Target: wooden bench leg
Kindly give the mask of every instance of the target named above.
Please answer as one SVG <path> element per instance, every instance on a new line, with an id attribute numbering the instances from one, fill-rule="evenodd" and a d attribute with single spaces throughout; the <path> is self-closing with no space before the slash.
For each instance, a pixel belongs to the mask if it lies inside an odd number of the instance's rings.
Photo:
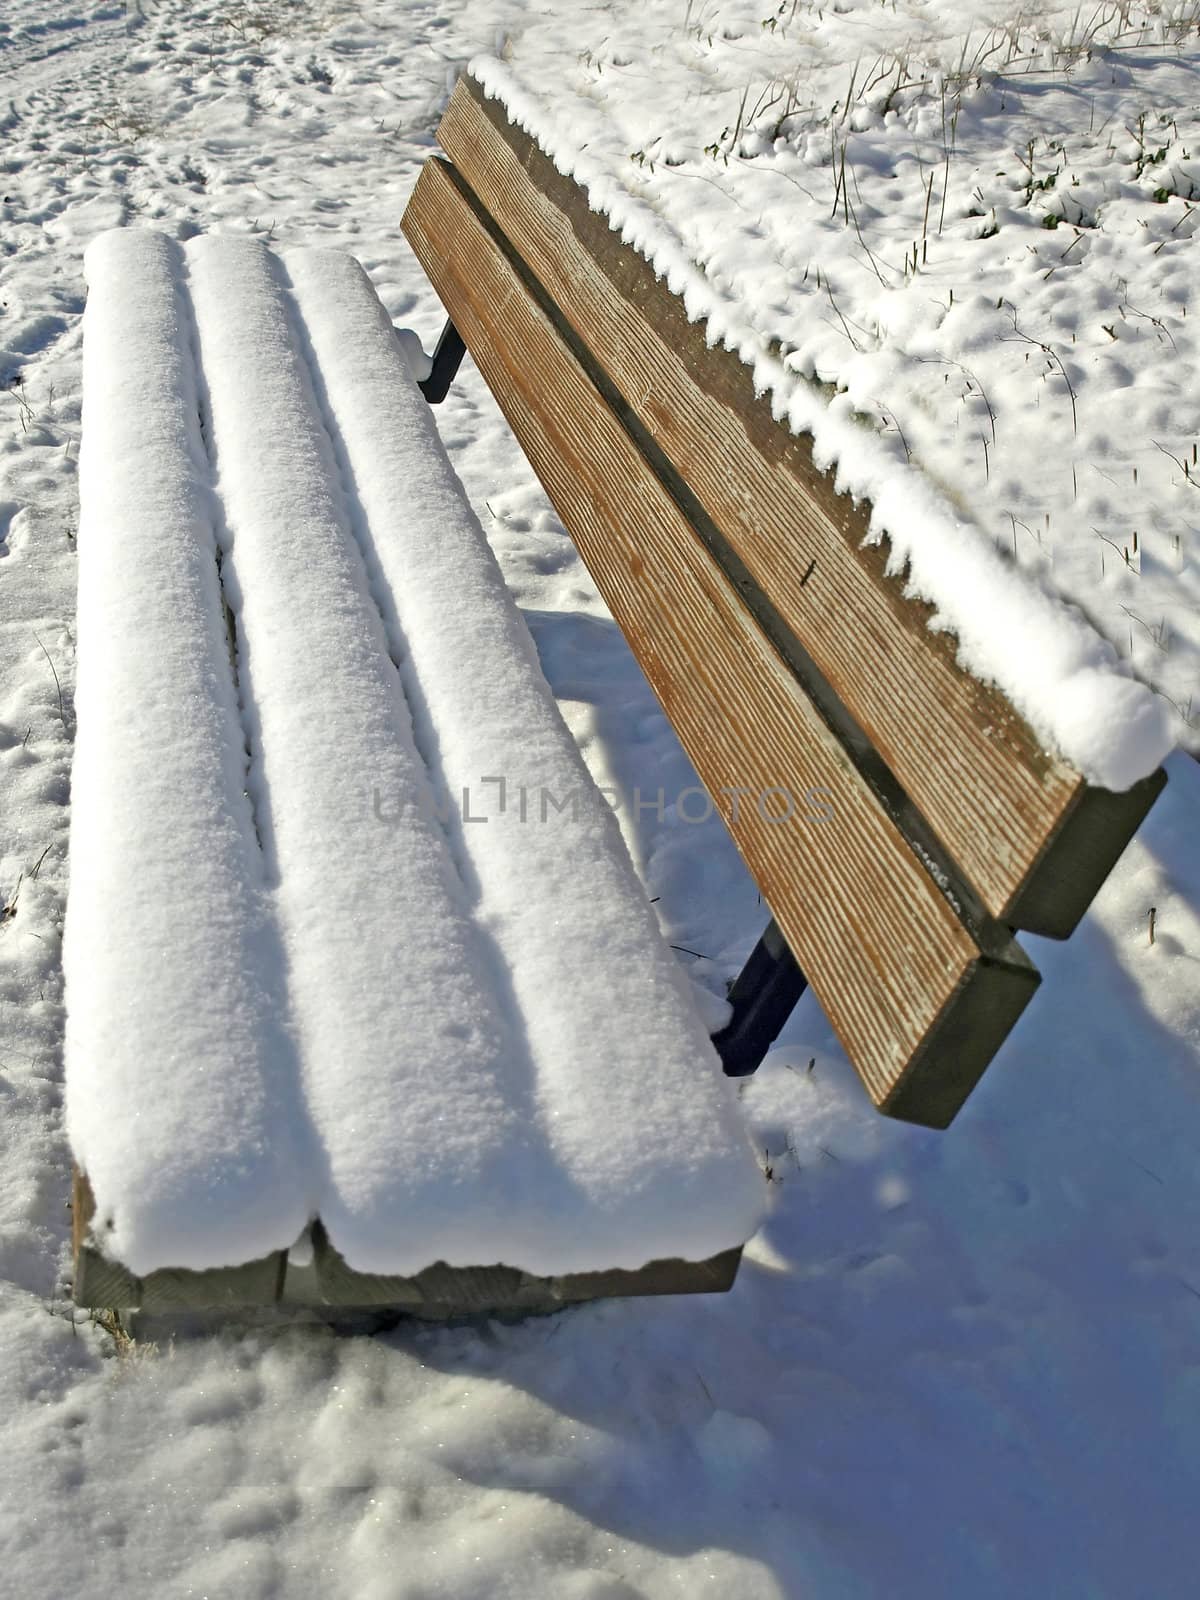
<path id="1" fill-rule="evenodd" d="M 808 984 L 773 917 L 728 993 L 733 1012 L 730 1022 L 711 1038 L 727 1076 L 745 1076 L 753 1073 L 763 1060 Z"/>
<path id="2" fill-rule="evenodd" d="M 466 352 L 465 343 L 452 321 L 448 319 L 443 328 L 433 355 L 429 376 L 417 384 L 429 405 L 438 404 L 444 400 Z"/>

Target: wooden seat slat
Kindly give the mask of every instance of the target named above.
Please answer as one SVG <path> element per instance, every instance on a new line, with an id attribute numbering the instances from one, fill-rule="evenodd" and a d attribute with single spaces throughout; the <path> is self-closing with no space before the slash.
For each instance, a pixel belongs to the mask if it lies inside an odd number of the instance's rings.
<path id="1" fill-rule="evenodd" d="M 452 167 L 427 162 L 406 214 L 407 235 L 625 633 L 635 640 L 643 668 L 877 1105 L 893 1114 L 938 1126 L 948 1123 L 1030 997 L 1038 975 L 1006 932 L 985 918 L 967 920 L 933 878 L 761 631 L 705 545 L 618 419 Z M 756 796 L 783 789 L 800 807 L 806 794 L 826 790 L 830 814 L 826 820 L 771 820 L 771 804 L 737 803 L 734 789 Z"/>
<path id="2" fill-rule="evenodd" d="M 958 667 L 952 636 L 928 630 L 928 607 L 905 598 L 901 581 L 885 574 L 886 548 L 864 544 L 869 517 L 813 465 L 810 443 L 774 421 L 766 398 L 754 396 L 751 372 L 734 353 L 707 345 L 702 325 L 688 322 L 682 303 L 588 205 L 586 197 L 471 79 L 458 83 L 439 130 L 440 141 L 467 183 L 727 540 L 739 563 L 915 806 L 992 915 L 1011 925 L 1059 938 L 1070 933 L 1161 787 L 1159 774 L 1119 796 L 1090 788 L 1067 763 L 1046 752 L 1004 696 Z"/>

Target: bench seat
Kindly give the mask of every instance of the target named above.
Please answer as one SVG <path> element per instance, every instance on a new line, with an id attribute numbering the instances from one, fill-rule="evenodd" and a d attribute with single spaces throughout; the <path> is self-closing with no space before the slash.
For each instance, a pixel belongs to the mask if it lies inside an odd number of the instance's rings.
<path id="1" fill-rule="evenodd" d="M 252 239 L 209 236 L 182 245 L 149 231 L 103 235 L 88 251 L 80 527 L 78 721 L 65 947 L 67 1122 L 78 1169 L 76 1299 L 86 1304 L 221 1302 L 283 1295 L 287 1250 L 315 1219 L 314 1299 L 375 1304 L 429 1270 L 504 1268 L 526 1302 L 587 1294 L 587 1275 L 671 1270 L 630 1289 L 725 1287 L 762 1210 L 764 1188 L 730 1088 L 619 834 L 542 677 L 530 637 L 449 464 L 386 313 L 356 261 L 320 250 L 272 254 Z M 399 1295 L 400 1302 L 456 1303 L 444 1285 Z"/>

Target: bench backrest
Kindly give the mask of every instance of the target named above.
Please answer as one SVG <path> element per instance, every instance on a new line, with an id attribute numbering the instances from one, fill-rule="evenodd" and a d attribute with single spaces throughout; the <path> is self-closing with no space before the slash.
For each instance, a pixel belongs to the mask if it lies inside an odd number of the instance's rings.
<path id="1" fill-rule="evenodd" d="M 594 577 L 875 1103 L 890 1114 L 940 1127 L 949 1122 L 1029 1000 L 1039 977 L 1009 930 L 1068 935 L 1165 781 L 1158 773 L 1122 795 L 1096 789 L 1044 748 L 1004 696 L 958 667 L 953 638 L 927 628 L 927 613 L 886 570 L 886 548 L 864 544 L 868 517 L 815 468 L 809 442 L 776 422 L 740 359 L 708 343 L 646 261 L 621 243 L 583 195 L 469 78 L 459 82 L 438 133 L 451 162 L 427 162 L 403 220 L 407 236 Z"/>

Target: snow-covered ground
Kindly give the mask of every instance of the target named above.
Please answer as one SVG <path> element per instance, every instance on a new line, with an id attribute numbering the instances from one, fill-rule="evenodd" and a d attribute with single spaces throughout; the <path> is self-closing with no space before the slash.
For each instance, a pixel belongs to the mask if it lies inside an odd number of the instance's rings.
<path id="1" fill-rule="evenodd" d="M 333 242 L 361 258 L 393 316 L 433 341 L 441 314 L 397 227 L 451 78 L 469 57 L 511 40 L 518 65 L 527 9 L 513 4 L 96 4 L 19 0 L 0 17 L 0 963 L 0 1556 L 12 1594 L 418 1597 L 802 1596 L 1190 1596 L 1200 1428 L 1200 765 L 1175 755 L 1167 790 L 1072 941 L 1030 943 L 1046 981 L 998 1060 L 948 1134 L 889 1124 L 873 1112 L 814 1005 L 802 1002 L 772 1058 L 742 1093 L 774 1205 L 730 1295 L 709 1300 L 605 1303 L 518 1325 L 339 1333 L 319 1326 L 150 1329 L 131 1350 L 69 1308 L 60 957 L 73 718 L 75 549 L 83 245 L 120 222 L 150 224 L 183 238 L 214 229 L 252 233 L 277 245 Z M 546 672 L 595 775 L 625 792 L 686 789 L 688 764 L 484 388 L 468 370 L 437 421 L 536 638 Z M 758 933 L 764 914 L 721 828 L 650 810 L 620 817 L 669 936 L 700 983 L 718 994 Z M 555 7 L 556 27 L 583 52 L 648 8 Z M 1081 419 L 1112 404 L 1100 368 L 1077 385 Z M 1158 371 L 1168 406 L 1196 384 L 1174 357 Z M 1118 407 L 1111 453 L 1127 445 Z"/>
<path id="2" fill-rule="evenodd" d="M 781 417 L 814 436 L 818 462 L 836 462 L 841 485 L 874 503 L 874 524 L 973 670 L 1000 683 L 1033 724 L 1097 781 L 1124 788 L 1178 739 L 1200 750 L 1200 603 L 1195 310 L 1189 320 L 1200 170 L 1200 10 L 1193 0 L 1125 0 L 1083 8 L 1058 1 L 1029 11 L 984 0 L 841 0 L 832 4 L 650 0 L 642 7 L 616 7 L 572 33 L 554 15 L 532 21 L 500 59 L 480 63 L 483 82 L 708 324 L 708 332 L 740 352 Z M 1081 638 L 1068 649 L 1063 619 L 1044 619 L 1033 588 L 1063 595 L 1093 619 L 1125 662 L 1158 690 L 1164 735 L 1098 760 L 1096 725 L 1119 747 L 1133 721 L 1109 702 Z M 1036 582 L 1014 584 L 1012 566 Z"/>

